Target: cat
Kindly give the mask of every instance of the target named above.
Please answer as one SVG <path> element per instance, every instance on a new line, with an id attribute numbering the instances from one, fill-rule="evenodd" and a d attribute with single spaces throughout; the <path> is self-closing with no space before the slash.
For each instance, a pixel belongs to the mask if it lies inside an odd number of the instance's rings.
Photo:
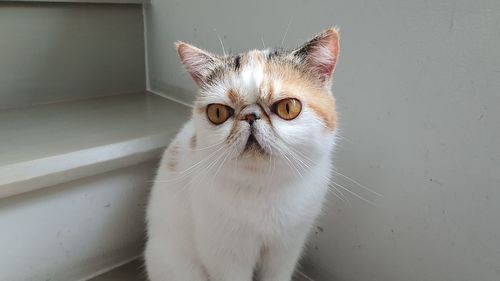
<path id="1" fill-rule="evenodd" d="M 331 155 L 335 143 L 336 121 L 335 100 L 331 92 L 332 77 L 339 54 L 339 35 L 336 29 L 330 27 L 295 50 L 254 50 L 236 55 L 215 55 L 183 42 L 177 42 L 176 46 L 181 62 L 199 88 L 199 93 L 195 101 L 191 120 L 187 122 L 166 150 L 160 164 L 147 209 L 147 229 L 148 239 L 145 251 L 146 270 L 151 281 L 250 281 L 254 279 L 261 281 L 290 281 L 308 235 L 319 212 L 327 192 L 331 166 Z"/>

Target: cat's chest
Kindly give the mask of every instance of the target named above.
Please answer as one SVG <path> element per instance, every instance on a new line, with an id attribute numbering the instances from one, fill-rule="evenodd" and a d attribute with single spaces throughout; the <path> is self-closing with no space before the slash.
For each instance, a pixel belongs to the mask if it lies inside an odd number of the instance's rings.
<path id="1" fill-rule="evenodd" d="M 270 232 L 275 233 L 279 228 L 283 228 L 284 232 L 288 228 L 296 226 L 297 227 L 310 220 L 317 215 L 320 207 L 322 194 L 314 188 L 310 188 L 306 189 L 303 183 L 297 183 L 278 187 L 272 183 L 259 185 L 246 183 L 243 183 L 230 186 L 222 186 L 221 183 L 206 187 L 212 192 L 200 192 L 195 195 L 194 202 L 198 216 L 204 216 L 213 220 L 217 220 L 224 224 L 231 224 L 236 225 L 241 228 L 247 228 L 264 233 Z"/>

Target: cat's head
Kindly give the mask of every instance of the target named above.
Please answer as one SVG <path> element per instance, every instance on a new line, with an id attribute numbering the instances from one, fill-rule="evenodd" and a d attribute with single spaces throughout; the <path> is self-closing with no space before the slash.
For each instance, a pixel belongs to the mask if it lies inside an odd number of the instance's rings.
<path id="1" fill-rule="evenodd" d="M 182 42 L 175 43 L 182 63 L 200 89 L 194 105 L 193 117 L 195 122 L 198 149 L 211 148 L 221 148 L 217 154 L 225 154 L 225 161 L 239 161 L 245 163 L 247 167 L 258 167 L 262 161 L 280 160 L 284 163 L 291 162 L 290 169 L 304 165 L 311 165 L 320 158 L 330 154 L 333 144 L 337 118 L 335 108 L 335 100 L 330 90 L 333 74 L 339 53 L 339 36 L 336 29 L 331 28 L 324 31 L 295 50 L 255 50 L 235 55 L 216 55 Z"/>

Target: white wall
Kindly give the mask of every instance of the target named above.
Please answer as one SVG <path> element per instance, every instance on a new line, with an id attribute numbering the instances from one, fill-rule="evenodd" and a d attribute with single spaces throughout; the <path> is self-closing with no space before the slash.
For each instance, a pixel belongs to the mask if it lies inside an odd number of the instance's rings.
<path id="1" fill-rule="evenodd" d="M 185 40 L 214 51 L 221 51 L 215 30 L 223 39 L 226 49 L 235 52 L 251 48 L 261 48 L 261 36 L 268 45 L 279 45 L 290 18 L 292 24 L 283 45 L 293 47 L 325 27 L 336 24 L 341 27 L 342 49 L 333 89 L 339 103 L 342 139 L 335 158 L 337 169 L 383 195 L 381 199 L 339 176 L 336 181 L 375 203 L 371 205 L 344 191 L 350 202 L 345 204 L 332 196 L 319 223 L 304 264 L 307 271 L 318 280 L 381 280 L 385 281 L 500 280 L 500 109 L 500 0 L 482 0 L 402 1 L 398 0 L 364 1 L 339 0 L 335 1 L 186 1 L 155 1 L 147 10 L 149 81 L 152 89 L 166 92 L 177 88 L 187 92 L 195 90 L 193 84 L 181 70 L 173 46 L 174 40 Z"/>
<path id="2" fill-rule="evenodd" d="M 63 100 L 71 100 L 101 96 L 141 92 L 145 89 L 144 65 L 143 22 L 141 6 L 135 5 L 91 4 L 75 3 L 21 3 L 0 1 L 0 109 L 46 103 Z"/>

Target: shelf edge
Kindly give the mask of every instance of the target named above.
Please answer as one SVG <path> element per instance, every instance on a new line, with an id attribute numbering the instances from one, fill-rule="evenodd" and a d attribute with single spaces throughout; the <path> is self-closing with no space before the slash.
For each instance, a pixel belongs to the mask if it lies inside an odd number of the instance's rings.
<path id="1" fill-rule="evenodd" d="M 125 167 L 159 158 L 165 147 L 170 140 L 171 133 L 163 133 L 129 140 L 48 157 L 19 163 L 12 164 L 0 167 L 0 199 L 51 186 Z"/>

